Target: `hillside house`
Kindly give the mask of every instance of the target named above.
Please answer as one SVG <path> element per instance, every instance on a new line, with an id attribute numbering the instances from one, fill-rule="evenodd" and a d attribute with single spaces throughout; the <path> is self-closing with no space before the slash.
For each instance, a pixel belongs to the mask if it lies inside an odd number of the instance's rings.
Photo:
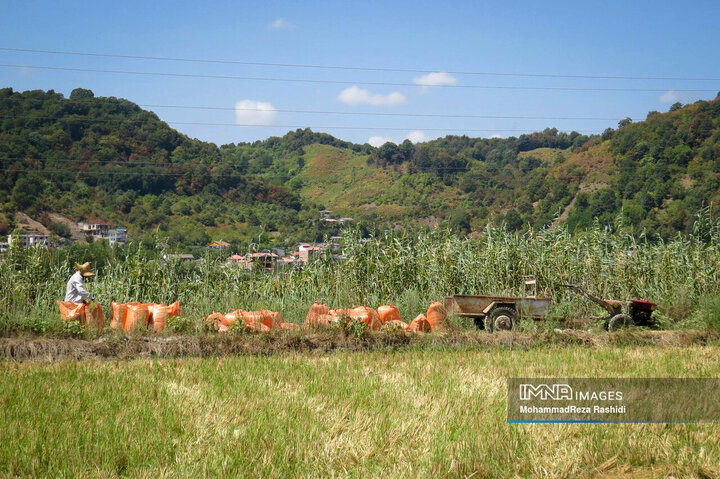
<path id="1" fill-rule="evenodd" d="M 108 222 L 97 220 L 98 221 L 80 222 L 77 223 L 78 228 L 84 233 L 93 236 L 98 236 L 104 238 L 106 238 L 112 226 L 112 224 Z"/>
<path id="2" fill-rule="evenodd" d="M 14 234 L 8 236 L 8 246 L 12 246 L 12 245 L 17 243 L 21 246 L 28 247 L 32 246 L 45 247 L 49 247 L 49 235 L 39 234 Z"/>

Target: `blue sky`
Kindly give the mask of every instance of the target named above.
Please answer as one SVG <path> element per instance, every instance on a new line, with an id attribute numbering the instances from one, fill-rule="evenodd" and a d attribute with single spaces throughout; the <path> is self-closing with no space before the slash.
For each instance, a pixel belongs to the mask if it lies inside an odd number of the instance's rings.
<path id="1" fill-rule="evenodd" d="M 648 80 L 461 74 L 455 72 L 601 76 L 720 78 L 720 5 L 715 1 L 679 2 L 613 1 L 596 2 L 478 1 L 248 2 L 210 1 L 202 2 L 0 1 L 0 47 L 26 49 L 263 63 L 363 67 L 424 72 L 349 70 L 79 56 L 0 50 L 0 64 L 25 67 L 0 67 L 0 86 L 18 90 L 51 89 L 68 95 L 76 87 L 91 88 L 97 96 L 124 97 L 147 108 L 188 136 L 221 144 L 256 140 L 283 134 L 293 127 L 310 127 L 353 142 L 380 144 L 386 139 L 420 141 L 452 133 L 482 137 L 515 135 L 548 127 L 592 133 L 616 126 L 619 118 L 644 119 L 649 110 L 666 111 L 672 103 L 714 98 L 720 87 L 720 81 Z M 37 69 L 31 66 L 255 78 L 266 80 L 148 75 Z M 441 115 L 586 118 L 594 119 L 457 118 L 408 115 Z M 600 91 L 542 90 L 537 88 L 627 88 L 659 91 Z M 274 81 L 266 79 L 317 80 L 322 82 Z M 219 109 L 171 108 L 167 106 L 215 107 Z"/>

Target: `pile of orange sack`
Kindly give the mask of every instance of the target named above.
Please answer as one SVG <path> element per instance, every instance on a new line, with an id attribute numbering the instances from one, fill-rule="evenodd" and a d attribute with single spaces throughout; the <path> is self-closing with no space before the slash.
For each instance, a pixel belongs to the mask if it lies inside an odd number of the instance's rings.
<path id="1" fill-rule="evenodd" d="M 327 305 L 316 302 L 312 305 L 305 319 L 304 327 L 325 327 L 339 325 L 343 319 L 347 321 L 360 321 L 366 324 L 370 330 L 398 330 L 419 333 L 430 332 L 448 325 L 447 311 L 441 302 L 432 301 L 426 314 L 420 314 L 408 324 L 402 320 L 398 308 L 392 303 L 388 305 L 382 305 L 375 309 L 363 306 L 346 309 L 338 308 L 330 309 Z"/>
<path id="2" fill-rule="evenodd" d="M 155 331 L 160 331 L 164 330 L 171 318 L 182 316 L 182 312 L 180 307 L 179 300 L 169 305 L 158 303 L 142 303 L 138 302 L 124 303 L 112 302 L 112 308 L 113 312 L 110 327 L 114 329 L 121 329 L 126 332 L 128 332 L 136 328 L 151 328 Z"/>
<path id="3" fill-rule="evenodd" d="M 246 311 L 241 309 L 237 309 L 225 314 L 214 312 L 205 318 L 207 325 L 222 333 L 228 332 L 232 328 L 242 326 L 251 331 L 268 333 L 272 330 L 285 329 L 294 329 L 300 327 L 292 323 L 285 323 L 280 313 L 268 310 L 252 311 Z"/>

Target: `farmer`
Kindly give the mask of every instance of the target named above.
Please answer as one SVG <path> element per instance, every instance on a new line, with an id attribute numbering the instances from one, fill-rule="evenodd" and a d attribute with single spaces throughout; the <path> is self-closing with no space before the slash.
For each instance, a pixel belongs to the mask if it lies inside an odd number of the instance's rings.
<path id="1" fill-rule="evenodd" d="M 76 272 L 72 275 L 67 283 L 66 289 L 66 293 L 64 301 L 68 301 L 78 303 L 93 301 L 95 298 L 84 288 L 84 278 L 94 277 L 96 274 L 90 271 L 90 262 L 86 262 L 81 265 L 75 263 Z"/>

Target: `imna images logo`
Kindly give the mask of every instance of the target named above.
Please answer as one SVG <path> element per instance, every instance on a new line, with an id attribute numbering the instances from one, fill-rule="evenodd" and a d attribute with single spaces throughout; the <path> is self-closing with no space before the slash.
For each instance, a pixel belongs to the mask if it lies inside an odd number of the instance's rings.
<path id="1" fill-rule="evenodd" d="M 528 401 L 533 399 L 546 400 L 573 400 L 573 389 L 567 384 L 554 384 L 550 385 L 546 384 L 541 384 L 535 385 L 523 383 L 524 384 L 520 384 L 520 389 L 519 400 Z"/>

